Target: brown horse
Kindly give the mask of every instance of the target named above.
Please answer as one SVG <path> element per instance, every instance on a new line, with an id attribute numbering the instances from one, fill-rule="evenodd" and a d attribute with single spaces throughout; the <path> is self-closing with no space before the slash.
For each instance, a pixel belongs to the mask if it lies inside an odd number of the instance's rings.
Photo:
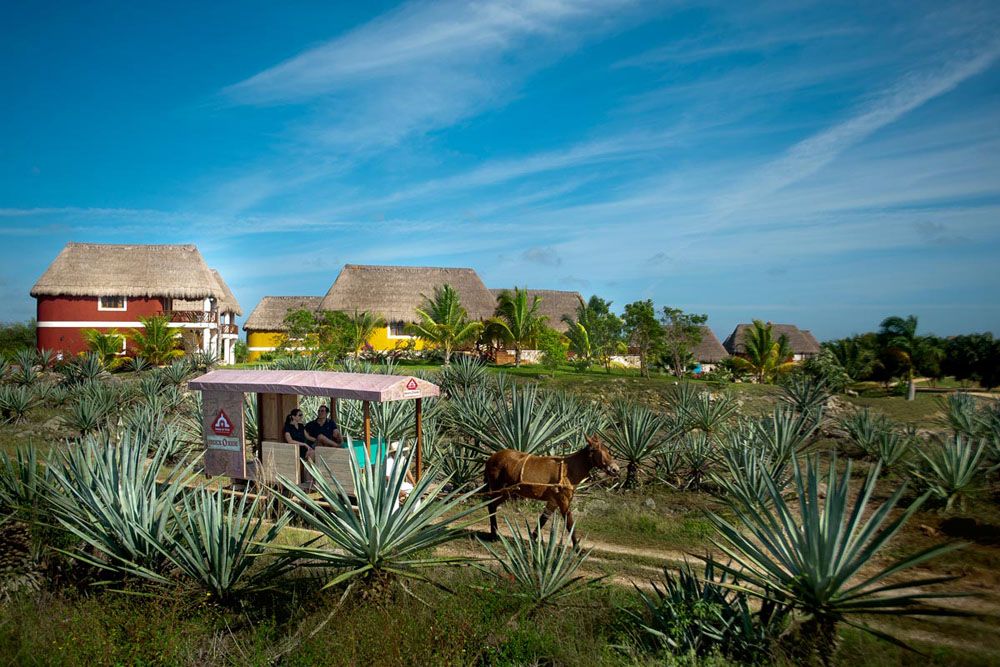
<path id="1" fill-rule="evenodd" d="M 596 467 L 615 477 L 620 470 L 610 452 L 596 436 L 585 436 L 587 444 L 584 448 L 568 456 L 537 456 L 510 449 L 497 451 L 486 461 L 485 472 L 487 495 L 497 495 L 489 504 L 491 534 L 490 539 L 498 539 L 496 511 L 505 500 L 516 496 L 546 501 L 546 506 L 540 519 L 539 527 L 543 526 L 555 509 L 559 509 L 565 520 L 567 529 L 572 529 L 573 521 L 570 505 L 576 486 Z M 576 545 L 578 540 L 574 533 L 573 540 Z"/>

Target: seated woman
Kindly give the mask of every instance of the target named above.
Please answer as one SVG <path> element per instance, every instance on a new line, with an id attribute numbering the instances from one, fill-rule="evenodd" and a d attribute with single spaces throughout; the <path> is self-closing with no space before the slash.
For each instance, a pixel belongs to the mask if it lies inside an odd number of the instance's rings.
<path id="1" fill-rule="evenodd" d="M 336 423 L 332 420 L 328 419 L 329 409 L 326 405 L 321 405 L 318 409 L 316 419 L 306 424 L 305 429 L 307 439 L 316 446 L 340 446 L 344 441 Z"/>
<path id="2" fill-rule="evenodd" d="M 291 444 L 298 445 L 300 458 L 310 462 L 315 461 L 315 453 L 314 448 L 308 441 L 305 428 L 302 423 L 303 417 L 302 411 L 296 408 L 291 411 L 286 418 L 283 430 L 283 436 L 286 443 Z M 303 481 L 309 481 L 308 477 L 308 473 L 303 471 Z"/>

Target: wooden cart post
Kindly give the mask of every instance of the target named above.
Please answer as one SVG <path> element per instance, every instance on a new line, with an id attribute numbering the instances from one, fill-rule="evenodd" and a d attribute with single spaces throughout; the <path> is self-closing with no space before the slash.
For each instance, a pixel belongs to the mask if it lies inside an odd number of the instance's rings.
<path id="1" fill-rule="evenodd" d="M 370 452 L 371 434 L 370 409 L 370 405 L 368 400 L 363 400 L 363 436 L 367 450 Z"/>
<path id="2" fill-rule="evenodd" d="M 416 428 L 416 481 L 420 480 L 422 473 L 422 398 L 417 398 L 415 404 Z"/>

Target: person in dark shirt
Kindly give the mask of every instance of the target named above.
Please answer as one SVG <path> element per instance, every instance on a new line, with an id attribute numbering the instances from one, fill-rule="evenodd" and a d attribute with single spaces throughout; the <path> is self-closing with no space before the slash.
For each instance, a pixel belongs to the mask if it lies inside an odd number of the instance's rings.
<path id="1" fill-rule="evenodd" d="M 304 414 L 297 408 L 291 411 L 286 418 L 283 430 L 283 437 L 288 444 L 299 445 L 299 450 L 300 458 L 306 461 L 314 462 L 315 458 L 314 446 L 309 443 L 305 428 L 302 423 Z M 307 471 L 303 471 L 303 481 L 308 483 L 311 479 Z"/>
<path id="2" fill-rule="evenodd" d="M 344 440 L 340 432 L 336 423 L 332 420 L 328 419 L 329 410 L 327 406 L 321 405 L 318 409 L 317 419 L 310 422 L 305 426 L 306 437 L 313 446 L 330 446 L 328 447 L 340 446 Z"/>

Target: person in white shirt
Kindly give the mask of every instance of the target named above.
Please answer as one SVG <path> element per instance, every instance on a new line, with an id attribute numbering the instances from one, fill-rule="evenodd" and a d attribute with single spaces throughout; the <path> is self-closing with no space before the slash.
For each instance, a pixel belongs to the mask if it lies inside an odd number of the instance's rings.
<path id="1" fill-rule="evenodd" d="M 388 444 L 386 459 L 386 478 L 387 484 L 392 478 L 396 466 L 404 463 L 406 457 L 399 451 L 399 441 Z M 410 493 L 414 489 L 415 479 L 407 467 L 404 480 L 401 485 L 398 502 L 401 507 Z"/>

